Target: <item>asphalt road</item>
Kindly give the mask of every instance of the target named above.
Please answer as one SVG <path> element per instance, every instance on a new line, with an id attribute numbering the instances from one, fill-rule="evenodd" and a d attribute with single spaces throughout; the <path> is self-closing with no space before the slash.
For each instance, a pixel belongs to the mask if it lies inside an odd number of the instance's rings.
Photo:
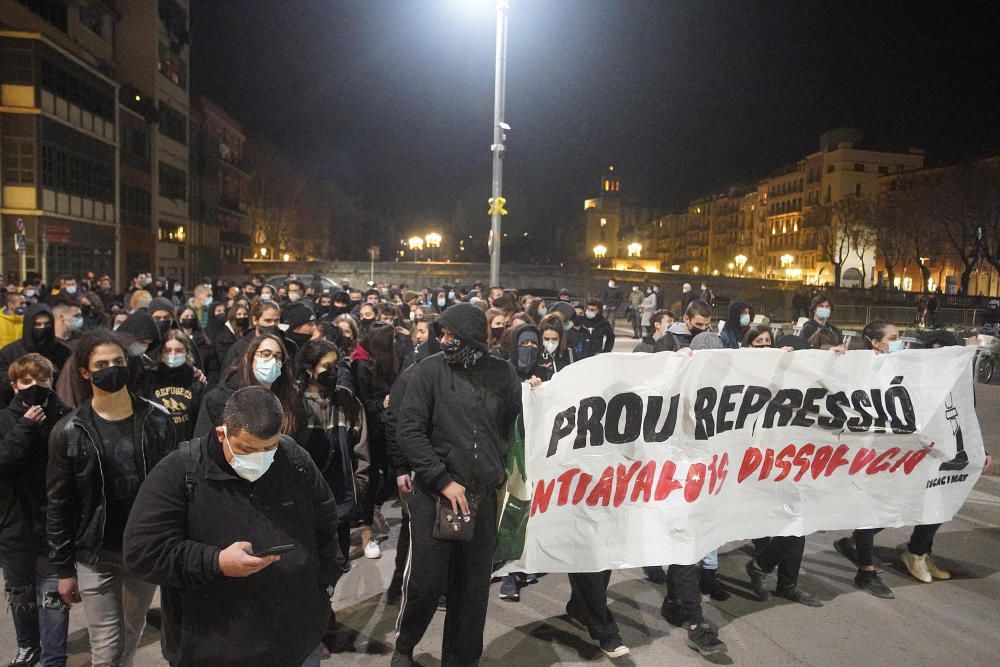
<path id="1" fill-rule="evenodd" d="M 884 578 L 896 593 L 896 600 L 881 600 L 853 587 L 854 567 L 835 552 L 831 544 L 846 532 L 815 533 L 808 538 L 800 585 L 825 601 L 822 609 L 811 609 L 783 601 L 758 602 L 750 597 L 744 570 L 749 543 L 731 543 L 720 548 L 720 573 L 734 597 L 722 603 L 705 600 L 704 611 L 730 649 L 728 655 L 705 660 L 685 645 L 685 633 L 669 625 L 658 613 L 666 589 L 645 580 L 639 570 L 614 572 L 609 590 L 610 607 L 633 654 L 615 663 L 653 666 L 715 664 L 916 667 L 935 665 L 1000 665 L 996 600 L 1000 597 L 1000 480 L 992 475 L 981 478 L 960 513 L 939 531 L 934 550 L 940 563 L 953 573 L 953 580 L 924 585 L 908 576 L 898 558 L 910 534 L 907 529 L 887 529 L 876 537 L 876 554 L 884 562 Z M 497 600 L 499 585 L 492 586 L 483 664 L 525 667 L 609 662 L 586 634 L 569 625 L 563 614 L 570 590 L 565 575 L 554 574 L 523 590 L 520 603 Z M 338 587 L 333 603 L 343 627 L 336 652 L 324 665 L 388 665 L 397 608 L 384 604 L 383 593 L 391 577 L 400 510 L 386 507 L 392 533 L 379 560 L 357 560 Z M 988 451 L 1000 452 L 1000 386 L 978 386 L 976 403 Z M 90 665 L 83 609 L 72 611 L 69 666 Z M 415 654 L 421 665 L 438 665 L 444 615 L 439 612 Z M 135 665 L 162 665 L 156 629 L 149 628 Z M 15 644 L 8 614 L 0 623 L 0 660 L 14 656 Z M 615 349 L 628 352 L 635 342 L 622 337 Z"/>

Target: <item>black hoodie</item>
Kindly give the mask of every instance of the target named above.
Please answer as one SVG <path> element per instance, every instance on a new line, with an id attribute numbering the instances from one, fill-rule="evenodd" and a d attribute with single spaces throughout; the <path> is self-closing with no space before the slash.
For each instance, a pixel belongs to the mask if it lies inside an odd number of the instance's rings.
<path id="1" fill-rule="evenodd" d="M 37 352 L 52 362 L 55 369 L 53 384 L 66 361 L 73 355 L 70 348 L 54 337 L 54 317 L 49 306 L 43 303 L 36 303 L 27 309 L 24 318 L 22 338 L 9 344 L 0 350 L 0 406 L 5 407 L 10 403 L 14 395 L 13 391 L 6 379 L 9 366 L 19 358 L 29 353 Z M 35 319 L 43 313 L 48 315 L 52 324 L 47 328 L 44 336 L 40 338 L 34 334 Z"/>
<path id="2" fill-rule="evenodd" d="M 401 454 L 414 472 L 416 484 L 426 492 L 435 493 L 454 480 L 478 493 L 492 493 L 504 479 L 510 431 L 521 408 L 521 385 L 511 365 L 487 353 L 487 323 L 484 313 L 472 305 L 459 303 L 447 309 L 435 323 L 435 328 L 449 330 L 466 343 L 485 353 L 471 368 L 448 364 L 443 354 L 435 354 L 413 367 L 408 374 L 409 379 L 396 422 L 396 436 Z"/>
<path id="3" fill-rule="evenodd" d="M 752 322 L 755 313 L 750 305 L 741 301 L 733 301 L 729 304 L 728 313 L 728 318 L 721 334 L 721 338 L 726 348 L 733 349 L 738 349 L 742 343 L 742 340 L 748 329 L 749 325 L 745 328 L 740 325 L 740 317 L 743 311 L 749 309 Z"/>

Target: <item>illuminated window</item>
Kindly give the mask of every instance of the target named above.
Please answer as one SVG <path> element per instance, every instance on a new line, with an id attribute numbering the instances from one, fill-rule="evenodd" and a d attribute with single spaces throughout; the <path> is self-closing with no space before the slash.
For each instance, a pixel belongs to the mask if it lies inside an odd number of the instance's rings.
<path id="1" fill-rule="evenodd" d="M 602 228 L 606 227 L 607 223 L 607 219 L 605 218 L 601 218 L 600 221 L 600 227 Z"/>

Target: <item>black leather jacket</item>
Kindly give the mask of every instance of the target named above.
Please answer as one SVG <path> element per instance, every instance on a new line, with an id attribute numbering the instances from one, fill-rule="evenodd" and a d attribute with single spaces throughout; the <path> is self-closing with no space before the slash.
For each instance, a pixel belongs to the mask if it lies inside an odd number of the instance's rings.
<path id="1" fill-rule="evenodd" d="M 103 543 L 106 512 L 106 503 L 101 455 L 102 442 L 94 430 L 92 403 L 88 400 L 57 422 L 50 437 L 47 482 L 48 505 L 46 529 L 51 561 L 61 579 L 75 576 L 75 561 L 93 564 Z M 168 413 L 160 406 L 130 393 L 133 407 L 134 440 L 136 444 L 137 468 L 143 480 L 156 464 L 177 447 L 174 426 Z"/>

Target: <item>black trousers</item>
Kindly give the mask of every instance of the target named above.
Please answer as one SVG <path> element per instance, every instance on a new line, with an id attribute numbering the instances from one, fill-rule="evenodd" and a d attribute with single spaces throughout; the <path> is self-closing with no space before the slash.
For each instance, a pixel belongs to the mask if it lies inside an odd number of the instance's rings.
<path id="1" fill-rule="evenodd" d="M 701 607 L 700 576 L 700 563 L 689 565 L 670 565 L 667 569 L 667 600 L 679 606 L 681 613 L 681 617 L 686 625 L 700 624 L 703 620 Z"/>
<path id="2" fill-rule="evenodd" d="M 566 609 L 570 615 L 584 622 L 592 638 L 600 643 L 620 634 L 619 629 L 607 605 L 607 590 L 611 574 L 610 570 L 593 573 L 568 573 L 571 590 L 571 597 Z"/>
<path id="3" fill-rule="evenodd" d="M 479 495 L 475 533 L 471 541 L 462 542 L 433 539 L 432 532 L 436 517 L 435 498 L 416 488 L 409 499 L 410 527 L 410 549 L 403 585 L 403 598 L 397 624 L 396 650 L 410 655 L 422 637 L 435 613 L 440 596 L 447 593 L 447 607 L 442 644 L 441 667 L 463 667 L 476 664 L 483 651 L 483 638 L 496 538 L 496 494 L 491 491 Z"/>
<path id="4" fill-rule="evenodd" d="M 907 549 L 915 555 L 924 555 L 931 553 L 934 537 L 941 524 L 915 525 Z M 883 529 L 858 529 L 854 531 L 854 537 L 858 558 L 858 566 L 870 566 L 874 564 L 874 536 Z"/>
<path id="5" fill-rule="evenodd" d="M 754 539 L 753 543 L 757 549 L 755 560 L 760 568 L 769 573 L 777 567 L 778 574 L 777 589 L 788 589 L 793 588 L 797 585 L 805 544 L 805 536 L 776 536 L 774 537 Z"/>
<path id="6" fill-rule="evenodd" d="M 408 508 L 409 498 L 411 494 L 400 494 L 401 505 L 402 509 L 402 521 L 396 547 L 395 567 L 392 579 L 393 584 L 401 584 L 404 576 L 409 552 L 410 542 L 410 518 Z"/>
<path id="7" fill-rule="evenodd" d="M 920 556 L 928 554 L 932 551 L 934 537 L 941 524 L 928 524 L 915 526 L 912 532 L 908 547 L 908 551 L 913 554 Z"/>

